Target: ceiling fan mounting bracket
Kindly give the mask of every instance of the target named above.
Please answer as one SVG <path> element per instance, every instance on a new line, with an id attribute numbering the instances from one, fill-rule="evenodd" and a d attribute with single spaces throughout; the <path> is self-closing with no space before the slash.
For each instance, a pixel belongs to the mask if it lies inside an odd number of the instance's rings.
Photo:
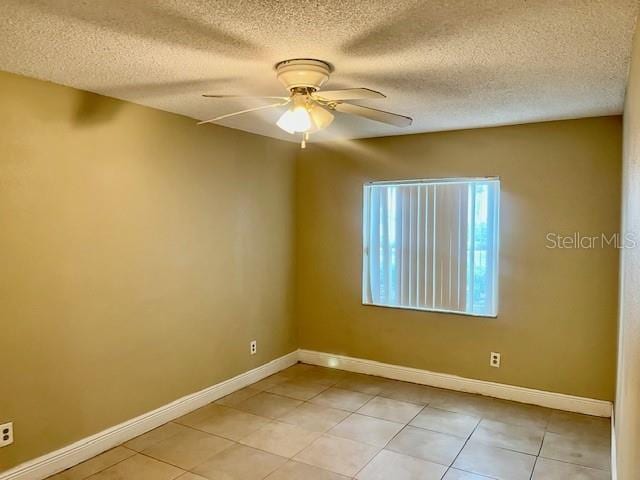
<path id="1" fill-rule="evenodd" d="M 275 66 L 277 77 L 282 84 L 290 91 L 299 88 L 305 88 L 317 91 L 328 80 L 333 68 L 329 63 L 315 59 L 290 59 L 279 62 Z"/>

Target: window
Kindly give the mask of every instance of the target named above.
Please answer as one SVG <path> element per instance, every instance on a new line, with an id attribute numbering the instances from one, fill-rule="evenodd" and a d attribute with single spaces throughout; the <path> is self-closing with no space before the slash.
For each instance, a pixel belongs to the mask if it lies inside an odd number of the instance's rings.
<path id="1" fill-rule="evenodd" d="M 471 179 L 470 178 L 371 183 L 364 186 L 363 257 L 363 303 L 391 307 L 452 312 L 483 316 L 497 316 L 497 306 L 499 215 L 499 180 L 495 178 Z"/>

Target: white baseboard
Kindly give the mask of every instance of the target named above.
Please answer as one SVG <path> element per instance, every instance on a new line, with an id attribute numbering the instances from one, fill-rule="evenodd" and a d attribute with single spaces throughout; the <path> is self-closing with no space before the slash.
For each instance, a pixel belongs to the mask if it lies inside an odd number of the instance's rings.
<path id="1" fill-rule="evenodd" d="M 612 409 L 611 422 L 611 480 L 617 480 L 618 476 L 617 475 L 617 445 L 616 441 L 615 420 L 615 409 Z"/>
<path id="2" fill-rule="evenodd" d="M 105 451 L 205 405 L 220 398 L 288 367 L 298 362 L 296 350 L 259 367 L 200 391 L 181 398 L 171 403 L 110 428 L 55 451 L 22 464 L 4 472 L 0 472 L 0 480 L 40 480 L 71 467 Z"/>
<path id="3" fill-rule="evenodd" d="M 372 375 L 453 390 L 484 395 L 493 397 L 562 410 L 604 417 L 610 417 L 612 413 L 612 406 L 611 402 L 532 389 L 461 377 L 453 375 L 434 372 L 345 356 L 307 350 L 298 350 L 298 360 L 305 363 Z"/>

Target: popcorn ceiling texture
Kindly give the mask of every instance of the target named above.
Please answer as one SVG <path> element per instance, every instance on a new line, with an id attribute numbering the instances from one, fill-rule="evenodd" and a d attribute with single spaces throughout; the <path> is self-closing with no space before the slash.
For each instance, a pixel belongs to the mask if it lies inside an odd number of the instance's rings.
<path id="1" fill-rule="evenodd" d="M 336 69 L 326 88 L 367 87 L 385 92 L 389 99 L 361 102 L 366 105 L 415 117 L 413 126 L 405 130 L 339 114 L 333 125 L 315 139 L 369 137 L 615 114 L 622 111 L 633 29 L 638 9 L 637 0 L 450 0 L 430 1 L 372 0 L 282 2 L 278 1 L 142 0 L 1 0 L 0 5 L 0 69 L 87 90 L 200 119 L 262 104 L 259 100 L 213 100 L 200 97 L 201 93 L 277 95 L 286 93 L 275 78 L 273 64 L 286 58 L 311 57 L 330 61 Z M 273 125 L 279 111 L 253 113 L 222 122 L 227 126 L 283 139 L 293 139 Z"/>

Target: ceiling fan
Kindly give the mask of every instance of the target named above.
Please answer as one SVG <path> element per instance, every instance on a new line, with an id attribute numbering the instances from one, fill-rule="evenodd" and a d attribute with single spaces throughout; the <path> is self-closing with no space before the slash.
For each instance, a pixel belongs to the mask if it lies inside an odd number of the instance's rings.
<path id="1" fill-rule="evenodd" d="M 328 79 L 333 69 L 329 63 L 315 59 L 293 59 L 279 62 L 275 67 L 277 77 L 289 92 L 289 96 L 251 96 L 204 94 L 207 98 L 245 98 L 278 100 L 273 103 L 226 114 L 197 123 L 202 124 L 214 122 L 238 115 L 266 109 L 289 106 L 276 123 L 278 127 L 291 134 L 302 134 L 301 148 L 305 147 L 310 134 L 328 127 L 334 119 L 333 111 L 360 116 L 372 120 L 400 127 L 406 127 L 412 124 L 412 118 L 405 116 L 350 103 L 353 100 L 386 98 L 385 94 L 366 88 L 354 88 L 322 91 L 321 87 Z"/>

